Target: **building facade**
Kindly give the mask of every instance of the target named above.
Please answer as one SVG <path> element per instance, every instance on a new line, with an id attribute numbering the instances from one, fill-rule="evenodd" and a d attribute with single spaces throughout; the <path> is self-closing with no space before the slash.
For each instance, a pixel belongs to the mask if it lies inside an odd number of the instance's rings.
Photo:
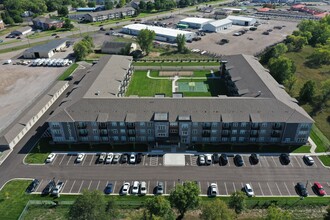
<path id="1" fill-rule="evenodd" d="M 184 24 L 188 25 L 191 28 L 198 29 L 202 29 L 204 25 L 205 25 L 215 20 L 211 19 L 204 18 L 192 17 L 188 17 L 179 21 L 180 24 Z"/>
<path id="2" fill-rule="evenodd" d="M 256 23 L 256 19 L 255 18 L 240 16 L 228 16 L 227 19 L 231 20 L 233 25 L 248 26 L 254 25 Z"/>
<path id="3" fill-rule="evenodd" d="M 30 59 L 39 58 L 49 58 L 53 56 L 54 54 L 62 49 L 66 48 L 67 42 L 67 40 L 65 39 L 57 39 L 59 40 L 54 40 L 42 45 L 38 45 L 34 47 L 28 49 L 23 52 L 23 57 L 26 58 Z"/>
<path id="4" fill-rule="evenodd" d="M 260 63 L 251 56 L 239 55 L 226 57 L 229 64 L 236 68 L 227 71 L 224 63 L 219 71 L 227 82 L 227 86 L 232 88 L 232 92 L 228 96 L 208 97 L 182 97 L 178 96 L 168 97 L 122 97 L 129 84 L 130 78 L 134 72 L 131 58 L 124 56 L 112 56 L 103 58 L 90 70 L 96 74 L 89 74 L 88 78 L 84 78 L 85 82 L 73 91 L 73 97 L 59 108 L 48 121 L 54 143 L 143 143 L 153 147 L 172 146 L 187 147 L 199 144 L 228 144 L 237 145 L 248 144 L 271 145 L 302 145 L 306 143 L 314 121 L 310 117 L 284 90 L 263 68 Z M 242 71 L 247 73 L 242 75 Z M 249 86 L 251 82 L 255 84 Z"/>

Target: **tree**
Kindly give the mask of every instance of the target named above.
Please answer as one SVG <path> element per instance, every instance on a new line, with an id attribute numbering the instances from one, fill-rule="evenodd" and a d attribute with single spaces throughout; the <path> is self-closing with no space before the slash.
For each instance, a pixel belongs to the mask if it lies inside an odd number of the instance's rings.
<path id="1" fill-rule="evenodd" d="M 155 218 L 160 217 L 165 220 L 174 220 L 175 218 L 173 211 L 171 208 L 170 202 L 164 197 L 160 196 L 155 196 L 157 197 L 152 197 L 146 200 L 145 209 L 146 207 L 145 219 L 150 220 L 151 220 Z"/>
<path id="2" fill-rule="evenodd" d="M 150 1 L 148 1 L 146 7 L 147 12 L 151 12 L 154 8 L 154 3 Z"/>
<path id="3" fill-rule="evenodd" d="M 69 219 L 76 220 L 86 220 L 86 219 L 90 220 L 105 219 L 105 213 L 106 203 L 104 197 L 101 192 L 96 190 L 94 191 L 90 191 L 84 190 L 81 196 L 79 196 L 71 207 L 69 211 Z"/>
<path id="4" fill-rule="evenodd" d="M 60 6 L 57 11 L 58 15 L 64 17 L 66 17 L 69 13 L 68 7 L 66 6 Z"/>
<path id="5" fill-rule="evenodd" d="M 289 79 L 294 75 L 296 68 L 293 61 L 286 57 L 282 56 L 281 56 L 277 58 L 271 58 L 269 61 L 268 65 L 270 72 L 270 73 L 278 83 L 283 84 L 285 80 Z"/>
<path id="6" fill-rule="evenodd" d="M 105 208 L 106 215 L 110 217 L 110 219 L 114 219 L 119 215 L 118 206 L 115 199 L 113 198 L 115 197 L 110 197 L 108 203 L 106 205 L 106 210 Z"/>
<path id="7" fill-rule="evenodd" d="M 93 49 L 92 49 L 94 46 L 92 38 L 89 36 L 85 36 L 81 41 L 75 44 L 73 50 L 77 60 L 83 60 L 87 55 L 93 51 Z"/>
<path id="8" fill-rule="evenodd" d="M 308 42 L 306 37 L 302 36 L 289 35 L 288 37 L 287 35 L 286 42 L 287 42 L 289 51 L 300 51 Z"/>
<path id="9" fill-rule="evenodd" d="M 246 206 L 246 196 L 244 192 L 240 191 L 235 191 L 237 192 L 232 193 L 231 197 L 230 195 L 229 206 L 230 208 L 234 209 L 237 214 L 241 213 L 245 208 Z"/>
<path id="10" fill-rule="evenodd" d="M 74 28 L 74 25 L 72 24 L 70 19 L 65 19 L 65 21 L 63 25 L 63 28 L 69 29 L 70 30 Z"/>
<path id="11" fill-rule="evenodd" d="M 299 100 L 306 102 L 310 102 L 312 101 L 315 94 L 316 88 L 316 83 L 314 81 L 310 80 L 308 80 L 303 86 L 300 91 L 299 94 Z"/>
<path id="12" fill-rule="evenodd" d="M 147 9 L 147 5 L 146 5 L 145 1 L 142 0 L 141 2 L 140 0 L 139 7 L 141 10 L 141 11 L 145 11 Z"/>
<path id="13" fill-rule="evenodd" d="M 105 8 L 106 10 L 110 10 L 113 9 L 114 5 L 112 1 L 108 0 L 105 2 Z"/>
<path id="14" fill-rule="evenodd" d="M 234 215 L 233 211 L 229 209 L 226 203 L 218 199 L 212 202 L 210 202 L 204 203 L 201 208 L 201 212 L 200 217 L 202 220 L 229 220 L 234 219 Z"/>
<path id="15" fill-rule="evenodd" d="M 91 8 L 96 6 L 96 2 L 94 1 L 89 1 L 87 4 L 88 7 L 92 7 Z"/>
<path id="16" fill-rule="evenodd" d="M 324 216 L 324 220 L 330 220 L 330 206 L 328 206 L 326 210 L 327 211 Z"/>
<path id="17" fill-rule="evenodd" d="M 272 205 L 268 207 L 267 211 L 267 215 L 265 219 L 268 220 L 291 220 L 292 218 L 291 214 L 287 211 L 283 211 L 279 208 L 272 204 Z"/>
<path id="18" fill-rule="evenodd" d="M 121 7 L 125 6 L 126 2 L 126 0 L 120 0 L 117 6 L 120 8 L 123 8 Z"/>
<path id="19" fill-rule="evenodd" d="M 178 51 L 180 53 L 184 53 L 186 48 L 185 46 L 186 40 L 185 35 L 181 34 L 180 34 L 178 35 L 177 35 L 176 39 Z"/>
<path id="20" fill-rule="evenodd" d="M 182 218 L 183 218 L 185 213 L 189 210 L 193 209 L 198 207 L 200 203 L 200 199 L 199 194 L 200 194 L 200 190 L 198 186 L 195 182 L 186 182 L 183 184 L 177 184 L 170 194 L 169 199 L 172 207 L 174 207 L 179 211 L 181 219 Z"/>
<path id="21" fill-rule="evenodd" d="M 288 50 L 287 46 L 283 43 L 280 43 L 267 50 L 266 51 L 261 57 L 260 62 L 264 64 L 268 64 L 268 63 L 271 58 L 276 58 L 280 57 L 280 56 L 288 51 Z"/>
<path id="22" fill-rule="evenodd" d="M 140 31 L 137 37 L 137 42 L 140 46 L 142 50 L 143 51 L 148 55 L 152 47 L 153 40 L 154 40 L 156 35 L 154 31 L 146 29 L 144 29 Z"/>
<path id="23" fill-rule="evenodd" d="M 313 53 L 309 58 L 309 62 L 310 62 L 315 65 L 319 65 L 326 64 L 324 65 L 330 64 L 330 38 L 328 39 L 325 45 L 317 45 Z"/>

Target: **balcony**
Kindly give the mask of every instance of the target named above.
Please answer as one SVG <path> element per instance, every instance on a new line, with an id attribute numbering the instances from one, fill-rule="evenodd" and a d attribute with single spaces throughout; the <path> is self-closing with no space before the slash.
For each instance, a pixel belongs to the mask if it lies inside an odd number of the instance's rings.
<path id="1" fill-rule="evenodd" d="M 255 138 L 259 136 L 259 135 L 258 131 L 251 131 L 250 133 L 250 137 L 254 137 Z"/>
<path id="2" fill-rule="evenodd" d="M 223 124 L 222 127 L 222 129 L 229 130 L 231 129 L 231 126 L 228 124 Z"/>
<path id="3" fill-rule="evenodd" d="M 102 137 L 107 136 L 108 136 L 108 131 L 106 130 L 100 130 L 100 136 L 104 136 Z"/>
<path id="4" fill-rule="evenodd" d="M 230 137 L 230 132 L 227 130 L 223 130 L 221 134 L 222 137 Z"/>
<path id="5" fill-rule="evenodd" d="M 272 126 L 273 130 L 281 130 L 282 129 L 282 125 L 278 123 L 274 123 L 276 124 L 272 124 L 274 125 Z"/>
<path id="6" fill-rule="evenodd" d="M 98 127 L 100 128 L 98 129 L 107 129 L 107 123 L 100 123 Z"/>
<path id="7" fill-rule="evenodd" d="M 258 124 L 252 124 L 251 126 L 251 130 L 259 130 L 260 129 L 260 125 Z"/>
<path id="8" fill-rule="evenodd" d="M 87 127 L 87 123 L 79 123 L 77 126 L 78 129 L 86 129 Z"/>
<path id="9" fill-rule="evenodd" d="M 280 137 L 281 135 L 282 134 L 278 131 L 272 131 L 271 136 L 272 137 Z"/>
<path id="10" fill-rule="evenodd" d="M 129 129 L 127 133 L 129 137 L 135 137 L 136 135 L 136 131 L 134 129 L 130 129 L 130 131 Z"/>
<path id="11" fill-rule="evenodd" d="M 82 130 L 79 130 L 78 134 L 80 137 L 84 137 L 88 136 L 88 131 L 84 129 L 80 129 Z"/>
<path id="12" fill-rule="evenodd" d="M 211 136 L 211 132 L 203 131 L 202 133 L 202 137 L 210 137 Z"/>

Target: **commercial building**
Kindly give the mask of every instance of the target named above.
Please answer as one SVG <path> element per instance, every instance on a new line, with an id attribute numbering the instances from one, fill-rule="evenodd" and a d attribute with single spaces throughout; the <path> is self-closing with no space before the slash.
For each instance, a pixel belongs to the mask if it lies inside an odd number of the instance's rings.
<path id="1" fill-rule="evenodd" d="M 232 25 L 232 21 L 228 19 L 220 19 L 222 20 L 217 20 L 209 23 L 203 26 L 203 30 L 209 32 L 219 32 L 223 30 L 229 29 Z"/>
<path id="2" fill-rule="evenodd" d="M 136 43 L 122 42 L 118 42 L 104 41 L 104 42 L 101 47 L 101 52 L 107 54 L 127 54 L 125 55 L 129 54 L 137 49 L 137 45 Z"/>
<path id="3" fill-rule="evenodd" d="M 47 30 L 53 27 L 58 28 L 62 28 L 62 27 L 64 23 L 63 21 L 59 20 L 52 19 L 43 17 L 38 17 L 32 20 L 34 27 L 38 29 Z"/>
<path id="4" fill-rule="evenodd" d="M 23 57 L 32 59 L 35 58 L 48 58 L 52 57 L 55 53 L 55 52 L 60 51 L 60 50 L 65 48 L 67 43 L 67 40 L 65 39 L 57 39 L 59 40 L 54 40 L 45 44 L 36 46 L 28 49 L 23 52 Z"/>
<path id="5" fill-rule="evenodd" d="M 256 23 L 256 19 L 254 18 L 247 17 L 241 16 L 228 16 L 227 19 L 231 20 L 233 25 L 250 26 L 255 24 Z"/>
<path id="6" fill-rule="evenodd" d="M 86 75 L 70 93 L 70 95 L 52 115 L 48 120 L 50 132 L 55 143 L 107 143 L 111 144 L 140 143 L 148 144 L 151 148 L 176 147 L 181 149 L 198 144 L 215 144 L 221 148 L 221 144 L 239 145 L 243 144 L 247 146 L 256 145 L 302 145 L 306 143 L 314 121 L 297 103 L 297 101 L 286 93 L 282 85 L 278 84 L 254 56 L 240 55 L 233 55 L 224 58 L 220 69 L 220 73 L 228 88 L 229 92 L 227 96 L 209 97 L 184 97 L 180 96 L 166 97 L 159 96 L 155 97 L 122 97 L 126 89 L 134 70 L 131 57 L 123 56 L 106 56 L 101 58 L 98 63 L 91 68 Z M 226 63 L 232 67 L 227 71 Z"/>
<path id="7" fill-rule="evenodd" d="M 20 28 L 11 32 L 11 35 L 19 36 L 28 34 L 29 33 L 33 30 L 32 29 L 30 26 L 27 26 Z"/>
<path id="8" fill-rule="evenodd" d="M 180 20 L 179 24 L 185 24 L 189 26 L 191 28 L 198 29 L 202 29 L 204 25 L 205 25 L 210 22 L 215 21 L 212 19 L 201 18 L 195 17 L 187 17 L 187 18 Z"/>
<path id="9" fill-rule="evenodd" d="M 96 12 L 88 13 L 83 16 L 82 15 L 82 20 L 88 21 L 90 22 L 94 22 L 108 20 L 120 18 L 127 16 L 131 16 L 135 15 L 135 9 L 131 7 L 124 7 L 126 8 L 121 8 L 110 10 Z"/>
<path id="10" fill-rule="evenodd" d="M 185 37 L 187 41 L 191 40 L 195 37 L 195 33 L 176 29 L 166 28 L 155 26 L 146 25 L 142 24 L 129 24 L 131 25 L 127 25 L 122 28 L 121 32 L 126 34 L 133 35 L 137 36 L 141 30 L 146 29 L 154 31 L 156 35 L 155 39 L 161 41 L 174 43 L 176 42 L 176 38 L 179 34 L 183 34 Z"/>

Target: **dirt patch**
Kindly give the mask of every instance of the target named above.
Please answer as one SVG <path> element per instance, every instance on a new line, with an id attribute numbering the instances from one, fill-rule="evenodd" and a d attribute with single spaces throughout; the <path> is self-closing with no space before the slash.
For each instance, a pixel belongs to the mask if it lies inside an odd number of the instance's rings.
<path id="1" fill-rule="evenodd" d="M 159 57 L 160 56 L 160 52 L 150 52 L 148 56 L 151 57 Z"/>
<path id="2" fill-rule="evenodd" d="M 193 76 L 193 71 L 160 71 L 159 74 L 159 76 Z"/>

